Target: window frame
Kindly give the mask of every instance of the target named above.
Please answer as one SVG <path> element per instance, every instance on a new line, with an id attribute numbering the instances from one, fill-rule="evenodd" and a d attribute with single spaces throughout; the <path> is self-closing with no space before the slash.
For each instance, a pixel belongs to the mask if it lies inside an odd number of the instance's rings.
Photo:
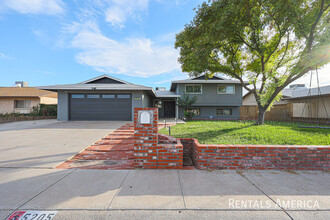
<path id="1" fill-rule="evenodd" d="M 117 97 L 117 99 L 130 99 L 131 97 L 131 95 L 129 94 L 118 94 Z"/>
<path id="2" fill-rule="evenodd" d="M 225 94 L 230 95 L 231 94 L 235 94 L 236 90 L 235 92 L 236 89 L 234 88 L 237 86 L 233 85 L 224 85 L 218 84 L 217 87 L 217 94 Z M 225 86 L 226 88 L 226 92 L 227 90 L 227 86 L 232 86 L 233 88 L 233 93 L 226 93 L 228 92 L 223 93 L 219 92 L 219 87 L 221 86 Z"/>
<path id="3" fill-rule="evenodd" d="M 97 99 L 100 99 L 101 95 L 100 97 L 100 94 L 87 94 L 86 97 L 88 99 L 95 99 L 93 100 Z M 94 96 L 95 96 L 95 97 L 94 98 Z M 96 98 L 96 96 L 97 96 L 97 97 Z"/>
<path id="4" fill-rule="evenodd" d="M 115 94 L 102 94 L 102 99 L 115 99 Z M 107 98 L 107 96 L 108 96 L 108 97 Z M 110 96 L 111 96 L 111 97 L 110 98 Z"/>
<path id="5" fill-rule="evenodd" d="M 202 84 L 185 84 L 185 93 L 188 94 L 203 94 Z M 193 86 L 193 92 L 194 90 L 194 86 L 200 86 L 201 88 L 201 92 L 199 93 L 191 92 L 187 92 L 187 86 Z"/>
<path id="6" fill-rule="evenodd" d="M 85 97 L 85 94 L 71 94 L 71 99 L 85 99 L 86 95 Z M 78 96 L 84 96 L 82 98 L 80 97 L 73 97 L 77 95 Z"/>
<path id="7" fill-rule="evenodd" d="M 222 107 L 218 107 L 217 109 L 216 107 L 216 115 L 219 116 L 232 116 L 233 114 L 233 109 L 231 108 Z M 229 115 L 227 114 L 218 114 L 218 110 L 221 109 L 224 111 L 225 110 L 230 110 L 230 114 Z"/>
<path id="8" fill-rule="evenodd" d="M 199 107 L 195 107 L 187 111 L 195 111 L 199 113 L 200 114 L 194 114 L 197 115 L 201 115 L 201 108 Z"/>
<path id="9" fill-rule="evenodd" d="M 14 109 L 30 109 L 31 107 L 31 100 L 14 100 Z M 23 102 L 23 107 L 17 107 L 17 102 Z M 29 103 L 28 107 L 27 104 L 27 103 Z"/>

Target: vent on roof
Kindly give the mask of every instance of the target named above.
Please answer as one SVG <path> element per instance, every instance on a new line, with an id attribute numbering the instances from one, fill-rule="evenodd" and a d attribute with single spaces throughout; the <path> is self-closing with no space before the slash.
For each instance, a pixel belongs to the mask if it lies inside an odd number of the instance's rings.
<path id="1" fill-rule="evenodd" d="M 156 87 L 156 90 L 159 91 L 165 91 L 166 89 L 166 87 Z"/>
<path id="2" fill-rule="evenodd" d="M 290 84 L 290 89 L 294 89 L 292 90 L 299 89 L 305 89 L 305 87 L 306 89 L 305 84 L 292 84 L 291 86 Z"/>
<path id="3" fill-rule="evenodd" d="M 124 84 L 124 83 L 117 81 L 116 80 L 105 77 L 101 78 L 87 83 L 88 84 Z"/>
<path id="4" fill-rule="evenodd" d="M 15 81 L 15 83 L 14 87 L 28 87 L 28 82 L 20 81 Z"/>

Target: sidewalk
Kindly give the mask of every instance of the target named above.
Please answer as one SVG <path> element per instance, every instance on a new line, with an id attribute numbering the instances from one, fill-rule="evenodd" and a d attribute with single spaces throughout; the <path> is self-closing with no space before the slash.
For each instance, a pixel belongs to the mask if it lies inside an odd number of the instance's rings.
<path id="1" fill-rule="evenodd" d="M 230 219 L 234 218 L 255 219 L 330 219 L 330 174 L 325 172 L 295 172 L 273 171 L 244 171 L 240 172 L 230 171 L 172 170 L 71 170 L 27 168 L 0 168 L 0 219 L 4 219 L 16 210 L 29 210 L 58 211 L 53 219 L 139 219 L 143 218 L 156 219 L 182 219 L 221 218 Z"/>

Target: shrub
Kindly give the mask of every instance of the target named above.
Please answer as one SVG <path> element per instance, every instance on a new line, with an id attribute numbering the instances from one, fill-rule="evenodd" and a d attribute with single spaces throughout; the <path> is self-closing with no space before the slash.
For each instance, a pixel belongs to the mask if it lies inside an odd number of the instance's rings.
<path id="1" fill-rule="evenodd" d="M 184 110 L 184 112 L 183 112 L 185 117 L 187 120 L 191 120 L 195 115 L 195 112 L 191 110 Z"/>
<path id="2" fill-rule="evenodd" d="M 40 109 L 41 115 L 46 116 L 57 116 L 57 105 L 50 105 L 40 104 Z"/>

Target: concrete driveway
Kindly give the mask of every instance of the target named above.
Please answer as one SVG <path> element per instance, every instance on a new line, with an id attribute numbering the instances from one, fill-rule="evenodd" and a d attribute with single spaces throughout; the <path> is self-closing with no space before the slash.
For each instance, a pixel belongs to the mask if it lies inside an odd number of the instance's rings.
<path id="1" fill-rule="evenodd" d="M 118 121 L 81 121 L 59 122 L 56 120 L 39 120 L 37 121 L 26 121 L 0 124 L 0 167 L 47 168 L 52 168 L 79 152 L 91 144 L 100 139 L 114 130 L 128 122 Z"/>

